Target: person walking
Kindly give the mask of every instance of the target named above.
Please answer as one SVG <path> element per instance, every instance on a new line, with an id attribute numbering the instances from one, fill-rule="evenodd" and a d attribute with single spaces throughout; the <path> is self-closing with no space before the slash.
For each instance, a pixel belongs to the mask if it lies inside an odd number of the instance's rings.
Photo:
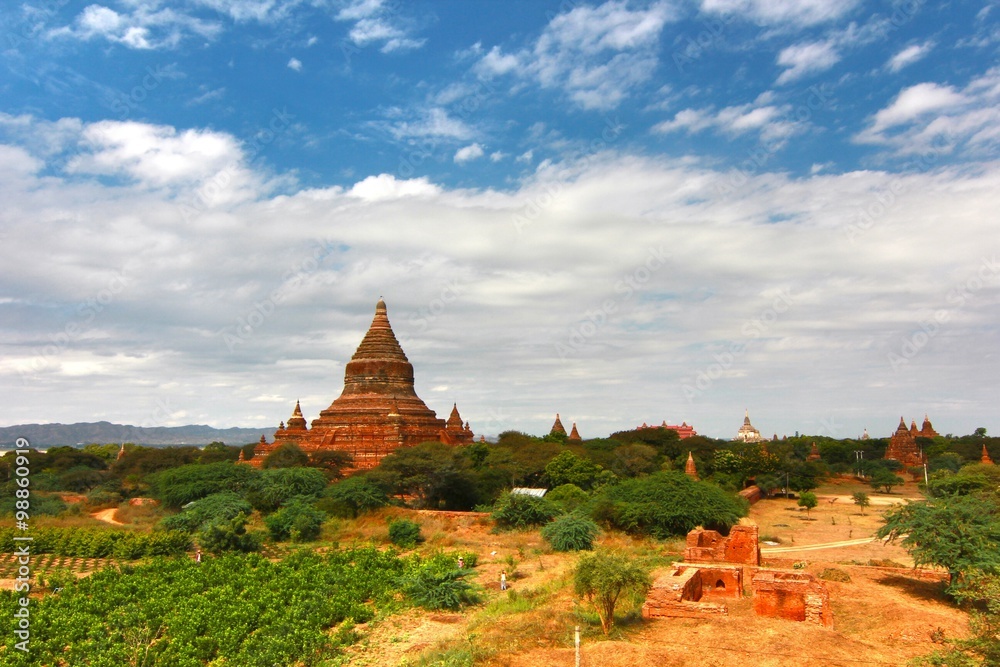
<path id="1" fill-rule="evenodd" d="M 501 591 L 506 591 L 508 587 L 507 586 L 506 574 L 505 570 L 501 572 L 500 579 L 500 587 Z"/>
<path id="2" fill-rule="evenodd" d="M 465 565 L 464 559 L 461 555 L 458 558 L 458 568 L 460 569 L 464 569 Z"/>

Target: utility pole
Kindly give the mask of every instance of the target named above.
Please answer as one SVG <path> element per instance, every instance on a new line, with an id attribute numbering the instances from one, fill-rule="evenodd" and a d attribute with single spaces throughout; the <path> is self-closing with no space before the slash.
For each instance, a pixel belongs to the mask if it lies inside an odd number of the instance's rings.
<path id="1" fill-rule="evenodd" d="M 575 628 L 575 667 L 580 667 L 581 663 L 580 646 L 580 627 L 578 624 Z"/>

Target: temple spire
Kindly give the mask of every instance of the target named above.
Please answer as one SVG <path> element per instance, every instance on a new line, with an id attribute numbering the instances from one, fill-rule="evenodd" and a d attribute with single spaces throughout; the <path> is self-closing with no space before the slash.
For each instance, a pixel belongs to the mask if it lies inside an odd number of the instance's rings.
<path id="1" fill-rule="evenodd" d="M 697 471 L 695 462 L 693 458 L 693 453 L 689 450 L 689 456 L 686 463 L 685 468 L 685 474 L 690 477 L 698 482 L 699 478 Z"/>
<path id="2" fill-rule="evenodd" d="M 559 413 L 557 413 L 555 421 L 550 431 L 550 435 L 567 435 L 566 431 L 561 421 Z"/>

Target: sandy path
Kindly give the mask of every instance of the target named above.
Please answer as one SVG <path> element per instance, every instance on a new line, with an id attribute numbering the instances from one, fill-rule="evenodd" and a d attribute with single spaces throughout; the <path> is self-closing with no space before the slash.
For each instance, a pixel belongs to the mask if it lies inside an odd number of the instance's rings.
<path id="1" fill-rule="evenodd" d="M 802 546 L 788 547 L 762 547 L 761 550 L 762 555 L 818 550 L 861 545 L 881 540 L 875 537 L 857 538 L 856 539 Z"/>
<path id="2" fill-rule="evenodd" d="M 126 525 L 115 518 L 117 508 L 109 508 L 111 509 L 102 510 L 95 513 L 91 514 L 92 518 L 114 525 Z"/>
<path id="3" fill-rule="evenodd" d="M 869 494 L 869 501 L 871 506 L 880 505 L 888 506 L 893 505 L 902 504 L 907 501 L 918 501 L 926 499 L 922 497 L 893 497 L 877 496 Z M 817 499 L 821 502 L 831 502 L 835 501 L 853 505 L 853 496 L 849 495 L 821 495 L 817 494 Z"/>

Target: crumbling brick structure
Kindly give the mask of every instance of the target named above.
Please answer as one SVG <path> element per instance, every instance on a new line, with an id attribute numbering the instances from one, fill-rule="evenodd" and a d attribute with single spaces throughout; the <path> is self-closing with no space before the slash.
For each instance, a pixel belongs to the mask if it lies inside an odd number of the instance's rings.
<path id="1" fill-rule="evenodd" d="M 642 609 L 643 618 L 672 617 L 700 617 L 729 613 L 725 604 L 709 601 L 714 599 L 741 598 L 743 589 L 743 567 L 738 565 L 722 565 L 704 566 L 687 563 L 675 563 L 670 569 L 656 577 Z"/>
<path id="2" fill-rule="evenodd" d="M 772 570 L 756 569 L 752 576 L 753 607 L 756 615 L 815 623 L 829 628 L 833 628 L 833 618 L 829 600 L 829 594 L 824 584 L 809 573 L 787 570 Z"/>
<path id="3" fill-rule="evenodd" d="M 728 538 L 713 530 L 696 529 L 688 533 L 684 559 L 687 563 L 714 563 L 718 562 L 735 563 L 754 566 L 760 566 L 759 527 L 751 522 L 741 521 L 740 525 L 732 526 Z"/>

